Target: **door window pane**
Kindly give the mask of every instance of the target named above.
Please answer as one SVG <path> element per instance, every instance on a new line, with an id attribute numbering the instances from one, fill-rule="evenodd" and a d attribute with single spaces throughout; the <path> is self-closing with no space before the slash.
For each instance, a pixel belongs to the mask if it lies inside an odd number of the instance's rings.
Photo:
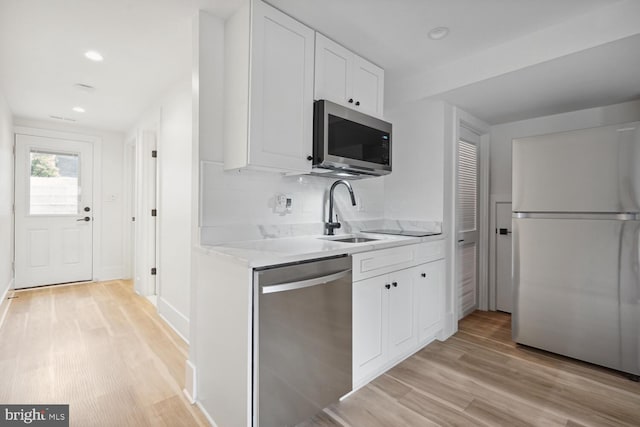
<path id="1" fill-rule="evenodd" d="M 51 215 L 78 214 L 79 194 L 79 154 L 74 154 L 30 151 L 30 186 L 29 199 L 30 207 L 29 211 L 31 215 Z"/>

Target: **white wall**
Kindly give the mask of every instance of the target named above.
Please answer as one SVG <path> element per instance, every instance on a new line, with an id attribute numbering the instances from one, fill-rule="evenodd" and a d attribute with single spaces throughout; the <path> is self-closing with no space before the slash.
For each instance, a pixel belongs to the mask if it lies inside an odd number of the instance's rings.
<path id="1" fill-rule="evenodd" d="M 12 287 L 13 277 L 12 265 L 13 259 L 13 217 L 12 206 L 14 197 L 13 180 L 13 156 L 12 152 L 14 143 L 12 115 L 2 93 L 0 93 L 0 304 L 4 301 L 4 297 L 9 288 Z M 0 322 L 2 317 L 2 313 L 0 313 Z"/>
<path id="2" fill-rule="evenodd" d="M 634 101 L 625 103 L 582 110 L 509 123 L 498 125 L 491 127 L 490 169 L 490 194 L 495 195 L 511 195 L 511 144 L 513 139 L 523 137 L 614 124 L 640 120 L 640 101 Z"/>
<path id="3" fill-rule="evenodd" d="M 161 123 L 158 144 L 159 195 L 158 206 L 159 233 L 158 238 L 159 249 L 158 278 L 158 310 L 188 341 L 189 333 L 191 265 L 192 177 L 192 96 L 190 79 L 185 79 L 172 89 L 162 105 Z"/>
<path id="4" fill-rule="evenodd" d="M 94 182 L 99 182 L 102 198 L 94 201 L 94 212 L 99 215 L 100 239 L 100 245 L 94 259 L 94 278 L 101 280 L 110 280 L 123 278 L 126 276 L 123 252 L 124 224 L 124 202 L 123 159 L 124 133 L 112 132 L 86 128 L 78 126 L 20 118 L 15 118 L 14 125 L 94 136 L 101 139 L 101 145 L 102 159 L 100 167 L 101 173 Z"/>
<path id="5" fill-rule="evenodd" d="M 158 313 L 188 342 L 189 334 L 191 263 L 192 187 L 193 158 L 192 139 L 192 88 L 190 76 L 183 76 L 160 97 L 159 101 L 146 112 L 130 132 L 131 138 L 145 130 L 155 131 L 157 138 L 158 161 L 157 240 L 158 252 L 157 273 L 157 298 Z"/>
<path id="6" fill-rule="evenodd" d="M 397 219 L 433 221 L 443 222 L 444 182 L 445 103 L 439 101 L 421 100 L 403 105 L 390 111 L 386 111 L 386 119 L 393 123 L 393 150 L 392 154 L 393 168 L 392 174 L 385 178 L 385 196 L 384 213 L 386 217 Z"/>
<path id="7" fill-rule="evenodd" d="M 237 172 L 225 172 L 221 163 L 205 162 L 201 165 L 202 171 L 202 242 L 207 245 L 239 240 L 323 233 L 323 222 L 327 220 L 328 189 L 335 180 L 321 177 L 311 176 L 288 177 L 272 173 L 247 171 Z M 384 179 L 379 177 L 351 181 L 357 204 L 354 208 L 351 204 L 347 189 L 342 186 L 337 187 L 334 193 L 336 205 L 336 212 L 343 227 L 336 232 L 349 232 L 354 222 L 381 219 L 384 215 Z M 292 212 L 282 215 L 274 211 L 275 197 L 281 193 L 292 197 Z"/>

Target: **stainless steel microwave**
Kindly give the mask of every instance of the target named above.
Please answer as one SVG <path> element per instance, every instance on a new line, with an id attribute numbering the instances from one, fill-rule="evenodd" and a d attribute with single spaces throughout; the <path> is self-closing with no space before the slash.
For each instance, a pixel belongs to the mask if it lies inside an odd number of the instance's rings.
<path id="1" fill-rule="evenodd" d="M 319 100 L 314 102 L 314 128 L 313 167 L 322 170 L 329 170 L 328 176 L 351 177 L 376 176 L 389 174 L 392 170 L 392 124 L 326 100 Z"/>

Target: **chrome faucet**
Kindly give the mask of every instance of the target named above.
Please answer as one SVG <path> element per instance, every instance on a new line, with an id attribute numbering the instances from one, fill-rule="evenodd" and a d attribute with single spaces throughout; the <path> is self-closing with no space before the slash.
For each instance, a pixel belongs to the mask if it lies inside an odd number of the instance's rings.
<path id="1" fill-rule="evenodd" d="M 354 207 L 356 204 L 356 202 L 353 190 L 351 186 L 348 181 L 342 180 L 336 180 L 332 185 L 329 192 L 329 205 L 328 222 L 325 223 L 326 235 L 334 235 L 334 229 L 341 228 L 341 223 L 337 219 L 337 214 L 336 216 L 336 220 L 334 223 L 333 220 L 334 191 L 337 185 L 344 184 L 347 188 L 349 192 L 352 204 Z"/>

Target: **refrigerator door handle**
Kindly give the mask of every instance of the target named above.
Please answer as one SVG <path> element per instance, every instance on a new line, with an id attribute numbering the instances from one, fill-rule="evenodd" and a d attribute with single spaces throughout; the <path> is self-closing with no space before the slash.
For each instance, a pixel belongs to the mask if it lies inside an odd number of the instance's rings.
<path id="1" fill-rule="evenodd" d="M 631 221 L 640 220 L 640 213 L 634 212 L 610 213 L 582 212 L 571 213 L 569 212 L 513 212 L 512 217 L 520 219 L 569 219 L 574 220 L 578 219 L 585 220 L 604 220 L 627 221 Z"/>

